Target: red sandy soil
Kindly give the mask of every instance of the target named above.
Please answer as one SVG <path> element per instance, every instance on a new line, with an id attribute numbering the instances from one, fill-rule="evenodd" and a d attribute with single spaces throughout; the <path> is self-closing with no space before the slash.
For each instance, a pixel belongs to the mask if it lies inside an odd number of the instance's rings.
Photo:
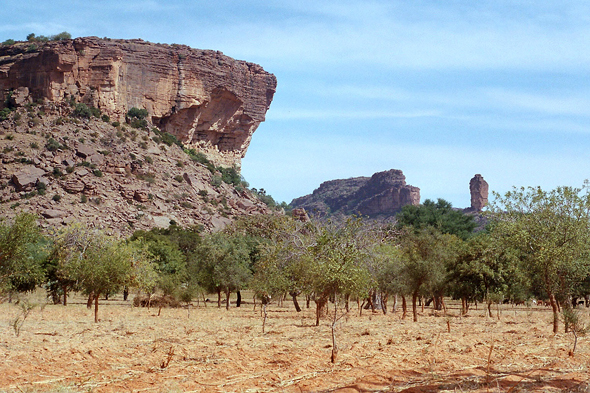
<path id="1" fill-rule="evenodd" d="M 16 304 L 0 303 L 0 392 L 380 392 L 590 392 L 590 339 L 581 336 L 574 356 L 570 354 L 574 338 L 571 333 L 551 334 L 551 311 L 543 307 L 522 307 L 502 306 L 499 319 L 486 317 L 483 309 L 471 310 L 468 316 L 460 317 L 456 304 L 451 304 L 446 317 L 427 308 L 415 324 L 410 317 L 402 321 L 400 311 L 386 315 L 365 310 L 360 316 L 356 307 L 337 324 L 339 353 L 335 364 L 330 363 L 331 345 L 330 321 L 326 317 L 317 328 L 312 308 L 296 314 L 291 304 L 269 306 L 266 333 L 262 334 L 262 320 L 259 307 L 255 312 L 251 301 L 239 308 L 219 309 L 214 305 L 195 304 L 188 314 L 187 309 L 162 309 L 160 317 L 157 309 L 134 308 L 119 297 L 100 303 L 99 323 L 93 323 L 93 315 L 81 297 L 75 297 L 68 306 L 50 305 L 35 308 L 25 321 L 17 338 L 12 323 L 21 311 Z M 581 309 L 585 320 L 589 320 L 589 309 Z"/>

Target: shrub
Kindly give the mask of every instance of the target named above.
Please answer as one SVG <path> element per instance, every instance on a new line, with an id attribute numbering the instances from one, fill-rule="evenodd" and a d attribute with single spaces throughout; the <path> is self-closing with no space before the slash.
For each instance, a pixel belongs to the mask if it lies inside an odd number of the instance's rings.
<path id="1" fill-rule="evenodd" d="M 95 169 L 93 172 L 93 174 L 97 177 L 102 177 L 103 175 L 103 174 L 99 169 Z"/>
<path id="2" fill-rule="evenodd" d="M 65 31 L 58 34 L 50 36 L 49 40 L 54 41 L 68 40 L 72 38 L 70 33 L 69 33 Z"/>
<path id="3" fill-rule="evenodd" d="M 58 178 L 63 177 L 64 174 L 63 173 L 59 168 L 54 168 L 52 173 L 54 177 Z"/>
<path id="4" fill-rule="evenodd" d="M 101 117 L 101 113 L 100 109 L 99 109 L 95 107 L 91 106 L 90 108 L 89 106 L 90 111 L 94 117 L 99 118 Z"/>
<path id="5" fill-rule="evenodd" d="M 12 141 L 14 139 L 14 135 L 10 134 L 7 134 L 5 137 L 6 140 L 8 140 Z"/>
<path id="6" fill-rule="evenodd" d="M 53 138 L 49 138 L 45 146 L 45 148 L 49 150 L 50 151 L 57 151 L 58 149 L 62 149 L 65 147 L 62 145 L 54 139 Z"/>
<path id="7" fill-rule="evenodd" d="M 149 156 L 145 156 L 144 159 L 146 163 L 151 164 L 153 163 L 153 159 Z"/>
<path id="8" fill-rule="evenodd" d="M 26 52 L 33 52 L 37 50 L 38 49 L 37 45 L 33 44 L 30 44 L 27 48 Z"/>
<path id="9" fill-rule="evenodd" d="M 121 126 L 120 125 L 120 122 L 116 121 L 114 121 L 113 123 L 112 121 L 112 126 L 117 127 Z"/>
<path id="10" fill-rule="evenodd" d="M 82 194 L 80 200 L 81 203 L 87 203 L 88 199 L 86 195 L 84 194 Z"/>
<path id="11" fill-rule="evenodd" d="M 174 178 L 177 182 L 182 183 L 184 179 L 182 175 L 176 175 Z"/>
<path id="12" fill-rule="evenodd" d="M 53 201 L 58 202 L 61 200 L 61 196 L 59 194 L 55 194 L 52 198 Z"/>
<path id="13" fill-rule="evenodd" d="M 101 118 L 103 122 L 109 123 L 110 121 L 110 117 L 108 115 L 104 114 L 103 114 Z"/>
<path id="14" fill-rule="evenodd" d="M 12 111 L 8 108 L 2 108 L 4 109 L 0 110 L 0 121 L 5 120 L 9 117 L 8 116 L 11 112 Z"/>
<path id="15" fill-rule="evenodd" d="M 36 184 L 36 188 L 39 195 L 44 195 L 46 190 L 46 184 L 43 182 L 39 182 Z"/>
<path id="16" fill-rule="evenodd" d="M 2 45 L 14 45 L 16 41 L 13 39 L 8 39 L 3 42 L 2 41 Z"/>
<path id="17" fill-rule="evenodd" d="M 91 110 L 86 104 L 82 103 L 79 103 L 75 105 L 75 110 L 74 108 L 73 115 L 76 117 L 85 118 L 89 119 L 93 114 Z"/>
<path id="18" fill-rule="evenodd" d="M 143 119 L 147 117 L 148 113 L 146 109 L 141 109 L 134 107 L 133 107 L 128 111 L 127 116 L 130 118 Z"/>
<path id="19" fill-rule="evenodd" d="M 217 175 L 213 175 L 211 179 L 211 185 L 215 187 L 217 187 L 221 186 L 222 182 L 222 178 L 221 177 Z"/>

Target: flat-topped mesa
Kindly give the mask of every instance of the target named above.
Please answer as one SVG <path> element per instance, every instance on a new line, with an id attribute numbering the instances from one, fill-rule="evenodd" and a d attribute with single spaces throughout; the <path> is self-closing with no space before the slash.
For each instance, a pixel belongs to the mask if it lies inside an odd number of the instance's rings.
<path id="1" fill-rule="evenodd" d="M 327 181 L 323 183 L 311 194 L 293 200 L 290 205 L 296 208 L 304 208 L 312 214 L 322 216 L 334 213 L 351 214 L 357 214 L 374 217 L 379 216 L 391 216 L 399 212 L 402 207 L 409 204 L 416 205 L 420 204 L 420 188 L 406 184 L 406 179 L 401 170 L 392 169 L 374 174 L 370 177 L 360 177 Z"/>
<path id="2" fill-rule="evenodd" d="M 113 119 L 122 121 L 128 110 L 134 107 L 148 110 L 148 120 L 161 129 L 174 135 L 188 147 L 195 147 L 202 151 L 216 164 L 226 166 L 239 165 L 247 150 L 253 133 L 264 118 L 276 90 L 276 78 L 256 64 L 235 60 L 216 51 L 194 49 L 181 45 L 154 44 L 139 40 L 115 40 L 86 37 L 40 44 L 38 48 L 25 43 L 0 48 L 0 95 L 3 103 L 11 97 L 14 105 L 45 99 L 57 104 L 69 102 L 71 98 L 98 108 Z"/>

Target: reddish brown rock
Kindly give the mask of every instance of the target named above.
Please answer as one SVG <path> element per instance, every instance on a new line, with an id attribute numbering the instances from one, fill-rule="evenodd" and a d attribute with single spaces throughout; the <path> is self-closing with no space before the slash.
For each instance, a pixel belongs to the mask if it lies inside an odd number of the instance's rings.
<path id="1" fill-rule="evenodd" d="M 42 178 L 45 173 L 44 169 L 37 168 L 33 166 L 27 166 L 16 173 L 12 175 L 11 181 L 13 182 L 17 191 L 29 191 L 33 189 L 36 185 L 38 181 Z"/>
<path id="2" fill-rule="evenodd" d="M 470 181 L 471 205 L 471 210 L 477 211 L 481 211 L 487 205 L 488 201 L 488 195 L 489 187 L 488 183 L 484 180 L 481 174 L 476 174 Z"/>
<path id="3" fill-rule="evenodd" d="M 291 214 L 294 219 L 303 222 L 309 222 L 310 218 L 304 208 L 296 208 L 291 210 Z"/>
<path id="4" fill-rule="evenodd" d="M 85 184 L 82 181 L 75 179 L 64 181 L 62 186 L 65 191 L 72 194 L 83 192 L 85 188 Z"/>
<path id="5" fill-rule="evenodd" d="M 135 107 L 147 109 L 151 122 L 177 137 L 188 146 L 199 147 L 217 164 L 230 165 L 239 164 L 247 149 L 254 131 L 264 119 L 276 89 L 276 78 L 258 65 L 233 59 L 215 51 L 193 49 L 186 46 L 147 43 L 141 40 L 113 40 L 86 37 L 40 44 L 37 51 L 27 51 L 28 45 L 24 43 L 0 48 L 0 98 L 6 99 L 10 90 L 18 91 L 18 102 L 43 99 L 56 103 L 65 103 L 72 97 L 78 102 L 83 102 L 96 107 L 113 119 L 122 120 L 129 109 Z"/>
<path id="6" fill-rule="evenodd" d="M 141 203 L 144 203 L 148 201 L 149 199 L 149 195 L 148 191 L 144 190 L 136 190 L 134 193 L 133 199 Z"/>
<path id="7" fill-rule="evenodd" d="M 406 184 L 405 176 L 401 170 L 392 170 L 375 173 L 372 177 L 360 177 L 328 181 L 321 184 L 312 194 L 295 199 L 290 204 L 295 208 L 302 208 L 314 215 L 325 215 L 333 213 L 356 214 L 371 216 L 390 216 L 396 213 L 404 206 L 408 204 L 416 205 L 420 204 L 420 189 Z"/>

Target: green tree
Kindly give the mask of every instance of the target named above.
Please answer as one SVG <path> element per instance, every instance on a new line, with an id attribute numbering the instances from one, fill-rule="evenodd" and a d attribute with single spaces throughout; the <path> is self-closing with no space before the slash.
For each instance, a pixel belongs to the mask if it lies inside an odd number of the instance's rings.
<path id="1" fill-rule="evenodd" d="M 99 298 L 101 294 L 116 292 L 125 285 L 130 284 L 134 275 L 133 267 L 146 257 L 142 249 L 138 248 L 133 244 L 118 241 L 96 230 L 77 225 L 72 225 L 60 235 L 57 242 L 64 251 L 59 257 L 64 276 L 76 282 L 77 288 L 83 290 L 87 295 L 91 295 L 94 300 L 94 320 L 98 323 Z"/>
<path id="2" fill-rule="evenodd" d="M 4 220 L 0 221 L 0 293 L 7 291 L 31 291 L 44 280 L 44 271 L 42 267 L 42 259 L 44 258 L 43 247 L 43 239 L 36 221 L 36 216 L 26 213 L 21 213 L 12 220 Z"/>
<path id="3" fill-rule="evenodd" d="M 559 314 L 557 296 L 561 295 L 563 300 L 569 293 L 573 283 L 579 281 L 587 272 L 590 267 L 588 256 L 590 209 L 590 195 L 587 183 L 581 188 L 559 187 L 551 191 L 544 191 L 540 187 L 516 188 L 502 196 L 494 193 L 495 199 L 490 206 L 493 219 L 497 221 L 495 230 L 506 246 L 517 250 L 526 270 L 542 285 L 551 304 L 553 312 L 553 332 L 558 333 Z"/>
<path id="4" fill-rule="evenodd" d="M 419 231 L 427 227 L 433 227 L 442 233 L 452 234 L 464 239 L 468 238 L 472 233 L 476 226 L 473 216 L 465 214 L 462 211 L 453 209 L 451 203 L 439 198 L 436 203 L 428 198 L 421 206 L 407 205 L 403 207 L 401 212 L 396 217 L 399 227 L 405 227 L 411 226 L 415 231 Z"/>
<path id="5" fill-rule="evenodd" d="M 230 234 L 221 232 L 205 236 L 200 246 L 191 257 L 195 258 L 191 261 L 189 272 L 204 289 L 210 293 L 218 293 L 218 307 L 221 307 L 221 292 L 226 294 L 226 309 L 229 309 L 231 293 L 245 288 L 252 274 L 250 266 L 250 249 L 244 236 L 239 234 Z"/>
<path id="6" fill-rule="evenodd" d="M 432 227 L 427 227 L 418 231 L 409 231 L 401 236 L 400 243 L 402 254 L 403 265 L 400 272 L 412 296 L 413 321 L 417 323 L 417 300 L 420 294 L 429 294 L 440 297 L 441 289 L 446 281 L 446 265 L 454 256 L 454 248 L 458 239 L 455 235 L 443 234 Z"/>

